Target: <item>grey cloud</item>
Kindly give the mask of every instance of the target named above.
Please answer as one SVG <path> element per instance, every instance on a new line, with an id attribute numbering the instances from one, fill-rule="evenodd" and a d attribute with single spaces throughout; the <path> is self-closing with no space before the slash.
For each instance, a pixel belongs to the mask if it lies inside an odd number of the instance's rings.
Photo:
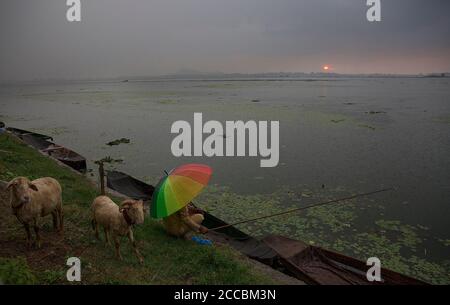
<path id="1" fill-rule="evenodd" d="M 331 64 L 337 73 L 367 72 L 412 73 L 450 70 L 450 18 L 446 15 L 450 10 L 450 2 L 445 0 L 382 0 L 382 23 L 368 23 L 365 18 L 366 7 L 365 0 L 196 0 L 82 0 L 82 22 L 70 23 L 65 20 L 66 5 L 64 0 L 43 0 L 37 1 L 5 0 L 0 3 L 0 79 L 69 78 L 132 76 L 171 73 L 184 68 L 207 71 L 242 72 L 286 71 L 318 71 L 323 63 Z"/>

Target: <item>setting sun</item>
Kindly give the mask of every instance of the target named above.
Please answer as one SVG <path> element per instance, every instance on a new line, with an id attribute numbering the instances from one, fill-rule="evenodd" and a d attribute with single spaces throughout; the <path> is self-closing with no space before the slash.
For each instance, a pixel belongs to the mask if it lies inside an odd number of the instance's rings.
<path id="1" fill-rule="evenodd" d="M 327 71 L 331 68 L 327 65 L 325 65 L 324 67 L 323 65 L 323 70 Z"/>

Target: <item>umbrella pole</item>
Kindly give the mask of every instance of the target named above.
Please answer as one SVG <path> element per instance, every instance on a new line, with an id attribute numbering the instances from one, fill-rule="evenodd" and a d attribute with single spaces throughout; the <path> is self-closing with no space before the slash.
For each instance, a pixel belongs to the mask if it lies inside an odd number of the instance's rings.
<path id="1" fill-rule="evenodd" d="M 360 197 L 372 195 L 378 193 L 387 191 L 394 190 L 394 188 L 385 188 L 387 189 L 382 189 L 366 193 L 362 193 L 347 197 L 331 200 L 314 204 L 309 205 L 304 207 L 297 208 L 273 214 L 263 216 L 246 220 L 241 221 L 230 224 L 220 226 L 215 228 L 209 229 L 209 231 L 216 231 L 222 229 L 240 224 L 246 223 L 268 218 L 279 216 L 311 208 L 339 202 L 354 199 Z"/>

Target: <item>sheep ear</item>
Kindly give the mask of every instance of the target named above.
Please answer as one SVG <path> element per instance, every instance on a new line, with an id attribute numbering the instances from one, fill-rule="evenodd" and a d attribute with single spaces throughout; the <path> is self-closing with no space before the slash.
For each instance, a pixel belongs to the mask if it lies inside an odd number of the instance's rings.
<path id="1" fill-rule="evenodd" d="M 35 184 L 31 183 L 29 183 L 29 187 L 33 190 L 37 192 L 38 190 L 37 186 Z"/>
<path id="2" fill-rule="evenodd" d="M 122 201 L 121 206 L 123 208 L 130 208 L 130 206 L 131 204 L 129 199 L 124 199 L 126 200 Z"/>
<path id="3" fill-rule="evenodd" d="M 122 212 L 123 210 L 128 209 L 130 208 L 130 204 L 126 201 L 124 201 L 121 206 L 119 210 L 120 211 Z"/>
<path id="4" fill-rule="evenodd" d="M 12 188 L 12 184 L 13 185 L 15 181 L 13 180 L 8 183 L 7 184 L 5 188 L 6 190 L 10 188 L 11 186 Z"/>
<path id="5" fill-rule="evenodd" d="M 128 204 L 124 204 L 119 208 L 119 212 L 122 213 L 126 210 L 129 210 L 130 209 L 130 205 Z"/>

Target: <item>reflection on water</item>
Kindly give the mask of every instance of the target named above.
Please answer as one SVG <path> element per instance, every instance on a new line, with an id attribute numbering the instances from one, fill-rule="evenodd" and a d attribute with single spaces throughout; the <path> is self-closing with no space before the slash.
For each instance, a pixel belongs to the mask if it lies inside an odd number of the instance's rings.
<path id="1" fill-rule="evenodd" d="M 397 191 L 377 195 L 369 199 L 359 199 L 352 210 L 357 211 L 357 217 L 344 213 L 334 221 L 336 226 L 329 226 L 330 216 L 317 217 L 309 212 L 302 216 L 317 222 L 316 226 L 306 228 L 300 217 L 294 217 L 285 225 L 281 222 L 264 223 L 245 228 L 258 232 L 290 232 L 297 237 L 324 243 L 339 250 L 357 253 L 345 246 L 370 239 L 373 244 L 382 244 L 383 238 L 393 240 L 395 233 L 409 246 L 396 252 L 417 261 L 421 257 L 442 262 L 449 257 L 448 243 L 450 232 L 448 221 L 450 217 L 450 124 L 449 79 L 381 79 L 345 79 L 310 81 L 224 81 L 212 82 L 190 81 L 136 82 L 94 82 L 50 84 L 0 85 L 0 119 L 10 125 L 53 135 L 56 141 L 77 151 L 92 161 L 107 156 L 125 160 L 117 168 L 152 183 L 156 182 L 165 170 L 186 162 L 201 162 L 211 165 L 214 169 L 212 184 L 227 188 L 227 192 L 218 192 L 213 188 L 201 198 L 205 205 L 230 222 L 238 217 L 247 218 L 258 201 L 263 203 L 257 208 L 262 212 L 305 204 L 314 199 L 336 196 L 335 189 L 341 189 L 343 195 L 395 186 Z M 186 120 L 193 123 L 193 112 L 203 112 L 203 120 L 276 120 L 280 121 L 280 162 L 277 168 L 259 168 L 259 158 L 173 158 L 170 149 L 171 140 L 170 127 L 175 120 Z M 106 143 L 122 137 L 130 139 L 132 143 L 109 147 Z M 416 235 L 424 241 L 419 248 L 411 246 Z M 388 221 L 400 221 L 397 230 L 387 230 L 379 226 L 392 228 L 393 223 Z M 377 237 L 360 235 L 376 232 L 387 232 Z M 346 231 L 336 223 L 347 223 L 352 230 Z M 232 206 L 223 196 L 237 197 Z M 333 240 L 333 234 L 341 234 Z"/>

